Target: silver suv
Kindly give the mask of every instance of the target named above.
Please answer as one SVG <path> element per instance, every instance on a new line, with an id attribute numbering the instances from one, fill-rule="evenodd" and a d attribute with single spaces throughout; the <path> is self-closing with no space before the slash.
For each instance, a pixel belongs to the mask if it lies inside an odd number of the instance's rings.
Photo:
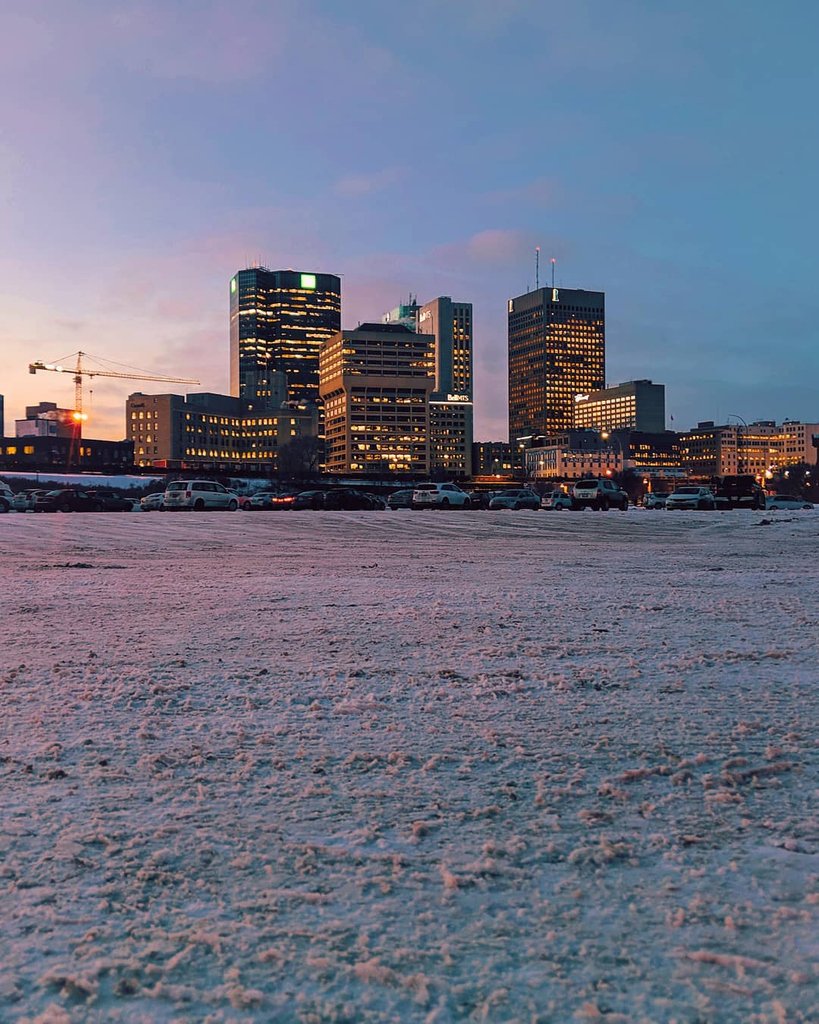
<path id="1" fill-rule="evenodd" d="M 236 495 L 217 482 L 205 480 L 179 480 L 168 483 L 161 505 L 163 511 L 184 509 L 193 510 L 222 509 L 234 512 L 238 507 L 238 499 Z"/>
<path id="2" fill-rule="evenodd" d="M 616 508 L 626 511 L 628 507 L 628 494 L 619 488 L 612 480 L 604 478 L 589 478 L 580 480 L 573 488 L 572 494 L 573 508 L 578 509 L 590 507 L 596 510 L 606 510 L 610 508 Z"/>

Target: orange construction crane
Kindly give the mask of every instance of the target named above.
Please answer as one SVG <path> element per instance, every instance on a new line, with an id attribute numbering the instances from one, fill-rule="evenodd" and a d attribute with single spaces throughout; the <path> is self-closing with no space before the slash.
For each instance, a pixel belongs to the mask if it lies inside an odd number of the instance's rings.
<path id="1" fill-rule="evenodd" d="M 103 377 L 153 381 L 167 383 L 180 383 L 198 385 L 200 381 L 192 379 L 151 374 L 141 370 L 94 357 L 80 351 L 65 360 L 77 358 L 74 366 L 65 366 L 60 362 L 46 363 L 40 360 L 29 364 L 29 372 L 34 374 L 39 370 L 44 370 L 72 374 L 75 386 L 74 421 L 80 424 L 87 418 L 83 411 L 83 378 Z M 83 359 L 90 359 L 97 363 L 108 364 L 98 367 L 84 365 Z M 110 366 L 122 366 L 118 371 Z"/>

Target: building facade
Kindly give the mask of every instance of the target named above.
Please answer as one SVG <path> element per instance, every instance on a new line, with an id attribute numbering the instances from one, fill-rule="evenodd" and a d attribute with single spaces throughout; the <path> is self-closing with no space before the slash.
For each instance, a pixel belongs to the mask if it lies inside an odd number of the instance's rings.
<path id="1" fill-rule="evenodd" d="M 262 267 L 239 270 L 230 280 L 230 396 L 278 408 L 286 400 L 301 404 L 318 401 L 318 370 L 319 352 L 323 343 L 341 329 L 341 280 L 335 275 L 288 270 L 274 271 Z"/>
<path id="2" fill-rule="evenodd" d="M 629 430 L 599 431 L 588 429 L 576 429 L 553 438 L 545 444 L 536 445 L 523 451 L 528 476 L 537 479 L 576 480 L 586 476 L 602 477 L 629 471 L 653 479 L 675 479 L 685 475 L 680 466 L 679 445 L 677 435 L 669 431 L 655 433 Z"/>
<path id="3" fill-rule="evenodd" d="M 522 469 L 522 452 L 517 446 L 505 441 L 483 441 L 473 442 L 472 451 L 472 470 L 474 478 L 483 477 L 515 477 Z"/>
<path id="4" fill-rule="evenodd" d="M 602 390 L 605 384 L 605 293 L 576 289 L 543 288 L 508 300 L 509 399 L 509 422 L 510 440 L 537 435 L 553 436 L 575 427 L 575 396 Z"/>
<path id="5" fill-rule="evenodd" d="M 579 429 L 592 429 L 609 431 L 623 429 L 637 430 L 652 433 L 659 433 L 665 431 L 665 386 L 648 380 L 636 380 L 585 394 L 578 394 L 575 399 L 575 427 Z"/>
<path id="6" fill-rule="evenodd" d="M 37 472 L 54 471 L 88 471 L 112 473 L 128 473 L 133 469 L 134 461 L 133 445 L 128 441 L 112 441 L 39 434 L 0 438 L 0 468 L 9 471 L 33 471 Z"/>
<path id="7" fill-rule="evenodd" d="M 27 406 L 25 410 L 25 419 L 15 420 L 15 433 L 17 437 L 27 437 L 31 436 L 77 438 L 80 434 L 82 421 L 77 419 L 75 410 L 59 408 L 56 403 L 48 402 L 41 402 L 36 406 Z"/>
<path id="8" fill-rule="evenodd" d="M 134 393 L 128 397 L 126 405 L 126 426 L 129 441 L 133 444 L 134 461 L 137 466 L 161 468 L 198 468 L 210 471 L 228 472 L 275 473 L 278 469 L 278 455 L 283 446 L 299 437 L 315 436 L 318 428 L 317 411 L 314 405 L 299 407 L 287 404 L 274 410 L 264 402 L 256 404 L 229 396 L 209 393 L 192 394 L 185 396 L 172 394 L 152 395 Z"/>
<path id="9" fill-rule="evenodd" d="M 427 476 L 430 470 L 429 445 L 429 400 L 434 384 L 434 338 L 397 323 L 380 324 L 364 323 L 353 331 L 340 332 L 322 346 L 320 365 L 320 395 L 324 404 L 326 446 L 325 465 L 328 473 L 359 473 L 382 474 L 398 472 L 415 476 Z"/>
<path id="10" fill-rule="evenodd" d="M 417 314 L 418 330 L 434 337 L 435 385 L 430 400 L 430 471 L 435 474 L 459 477 L 472 476 L 472 452 L 474 405 L 473 388 L 473 311 L 471 303 L 455 302 L 449 297 L 439 297 L 420 307 Z"/>
<path id="11" fill-rule="evenodd" d="M 760 421 L 747 424 L 716 424 L 712 421 L 702 421 L 692 430 L 680 434 L 681 463 L 691 475 L 704 479 L 724 475 L 753 475 L 762 482 L 779 469 L 801 463 L 814 464 L 817 458 L 817 451 L 812 442 L 813 435 L 819 434 L 819 424 L 796 421 L 786 421 L 779 425 L 772 421 Z"/>

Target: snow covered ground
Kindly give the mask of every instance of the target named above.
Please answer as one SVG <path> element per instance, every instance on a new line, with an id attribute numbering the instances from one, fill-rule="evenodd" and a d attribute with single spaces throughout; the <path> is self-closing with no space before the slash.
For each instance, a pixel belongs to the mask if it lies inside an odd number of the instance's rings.
<path id="1" fill-rule="evenodd" d="M 0 517 L 0 1019 L 4 1022 L 455 1022 L 649 1022 L 775 1024 L 817 1021 L 817 668 L 819 515 L 690 513 L 307 513 Z"/>

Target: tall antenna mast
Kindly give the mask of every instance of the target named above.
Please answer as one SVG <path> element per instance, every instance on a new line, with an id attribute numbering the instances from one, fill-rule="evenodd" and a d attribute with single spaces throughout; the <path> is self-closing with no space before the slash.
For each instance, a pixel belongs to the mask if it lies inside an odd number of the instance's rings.
<path id="1" fill-rule="evenodd" d="M 553 290 L 555 285 L 555 272 L 556 258 L 552 257 L 551 260 L 551 283 Z"/>
<path id="2" fill-rule="evenodd" d="M 536 260 L 536 290 L 540 289 L 539 288 L 539 262 L 540 248 L 539 246 L 535 248 Z"/>

